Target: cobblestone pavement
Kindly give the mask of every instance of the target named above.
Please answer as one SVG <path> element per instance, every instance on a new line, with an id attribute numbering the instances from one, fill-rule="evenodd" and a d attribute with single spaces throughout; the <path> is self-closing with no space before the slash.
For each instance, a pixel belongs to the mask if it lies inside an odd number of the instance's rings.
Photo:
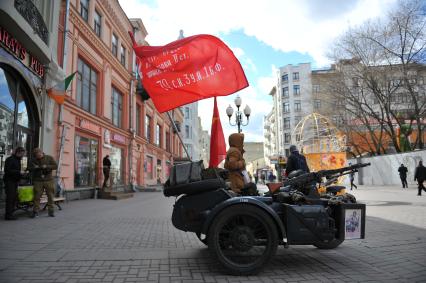
<path id="1" fill-rule="evenodd" d="M 226 275 L 223 270 L 210 256 L 208 250 L 193 234 L 179 231 L 172 226 L 170 219 L 174 198 L 165 198 L 160 192 L 139 193 L 132 199 L 118 201 L 100 200 L 88 200 L 74 201 L 64 205 L 64 210 L 56 212 L 56 218 L 49 218 L 45 213 L 35 220 L 22 215 L 18 221 L 0 221 L 0 282 L 198 282 L 422 282 L 426 282 L 426 196 L 417 197 L 414 189 L 361 187 L 353 192 L 359 200 L 367 203 L 366 240 L 346 240 L 339 248 L 332 250 L 319 250 L 311 246 L 292 246 L 288 249 L 279 248 L 277 254 L 267 267 L 258 276 L 238 277 Z"/>

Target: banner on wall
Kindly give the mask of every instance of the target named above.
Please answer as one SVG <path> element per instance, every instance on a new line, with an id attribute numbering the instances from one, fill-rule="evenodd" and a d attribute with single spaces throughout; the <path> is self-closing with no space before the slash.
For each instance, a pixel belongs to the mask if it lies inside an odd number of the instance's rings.
<path id="1" fill-rule="evenodd" d="M 311 171 L 315 171 L 331 169 L 337 169 L 346 166 L 346 153 L 344 152 L 333 152 L 329 153 L 313 153 L 303 154 L 306 158 L 309 168 Z"/>

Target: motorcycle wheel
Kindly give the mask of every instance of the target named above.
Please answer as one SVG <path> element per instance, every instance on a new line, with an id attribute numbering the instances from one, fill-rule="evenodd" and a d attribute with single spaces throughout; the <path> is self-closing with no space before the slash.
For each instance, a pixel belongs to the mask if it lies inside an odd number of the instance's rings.
<path id="1" fill-rule="evenodd" d="M 207 236 L 205 239 L 201 239 L 201 237 L 200 233 L 196 233 L 197 237 L 200 241 L 201 242 L 207 246 L 208 246 Z"/>
<path id="2" fill-rule="evenodd" d="M 232 275 L 252 275 L 258 273 L 263 266 L 275 255 L 278 244 L 278 235 L 277 228 L 271 217 L 261 209 L 250 205 L 235 205 L 223 210 L 214 220 L 209 230 L 208 237 L 208 246 L 211 251 L 225 269 Z"/>
<path id="3" fill-rule="evenodd" d="M 326 243 L 322 242 L 318 242 L 312 245 L 320 249 L 333 249 L 338 247 L 344 240 L 336 239 L 333 240 Z"/>

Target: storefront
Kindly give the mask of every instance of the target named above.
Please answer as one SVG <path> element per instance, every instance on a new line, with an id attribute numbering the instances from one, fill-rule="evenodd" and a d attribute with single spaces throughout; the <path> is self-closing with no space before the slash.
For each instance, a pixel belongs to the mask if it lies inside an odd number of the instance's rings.
<path id="1" fill-rule="evenodd" d="M 75 187 L 93 187 L 97 185 L 97 175 L 98 153 L 99 143 L 97 139 L 90 138 L 76 134 L 75 139 L 75 179 L 74 183 Z"/>
<path id="2" fill-rule="evenodd" d="M 153 169 L 154 165 L 153 162 L 153 157 L 148 155 L 147 154 L 145 161 L 144 170 L 145 168 L 145 180 L 152 180 L 154 177 L 154 173 Z"/>
<path id="3" fill-rule="evenodd" d="M 23 160 L 22 168 L 26 168 L 33 149 L 39 146 L 40 117 L 39 100 L 40 96 L 35 94 L 35 90 L 41 90 L 44 71 L 38 67 L 36 71 L 34 64 L 41 65 L 38 61 L 10 34 L 4 28 L 0 27 L 0 179 L 3 174 L 5 159 L 14 151 L 12 150 L 19 146 L 26 148 L 27 153 Z"/>
<path id="4" fill-rule="evenodd" d="M 114 185 L 120 185 L 124 183 L 124 175 L 123 168 L 124 162 L 123 149 L 119 147 L 115 146 L 111 146 L 110 154 L 111 166 L 111 171 L 110 171 L 112 183 Z"/>

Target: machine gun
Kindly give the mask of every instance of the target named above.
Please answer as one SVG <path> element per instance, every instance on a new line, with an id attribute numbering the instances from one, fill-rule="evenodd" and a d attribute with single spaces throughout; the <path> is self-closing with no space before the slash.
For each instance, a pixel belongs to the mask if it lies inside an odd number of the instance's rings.
<path id="1" fill-rule="evenodd" d="M 370 163 L 361 163 L 359 164 L 355 164 L 350 166 L 337 169 L 323 170 L 317 172 L 305 173 L 296 177 L 283 181 L 283 186 L 285 187 L 290 186 L 308 195 L 309 188 L 316 184 L 321 182 L 323 177 L 329 179 L 336 179 L 341 176 L 349 174 L 353 172 L 357 172 L 359 168 L 370 166 Z"/>

